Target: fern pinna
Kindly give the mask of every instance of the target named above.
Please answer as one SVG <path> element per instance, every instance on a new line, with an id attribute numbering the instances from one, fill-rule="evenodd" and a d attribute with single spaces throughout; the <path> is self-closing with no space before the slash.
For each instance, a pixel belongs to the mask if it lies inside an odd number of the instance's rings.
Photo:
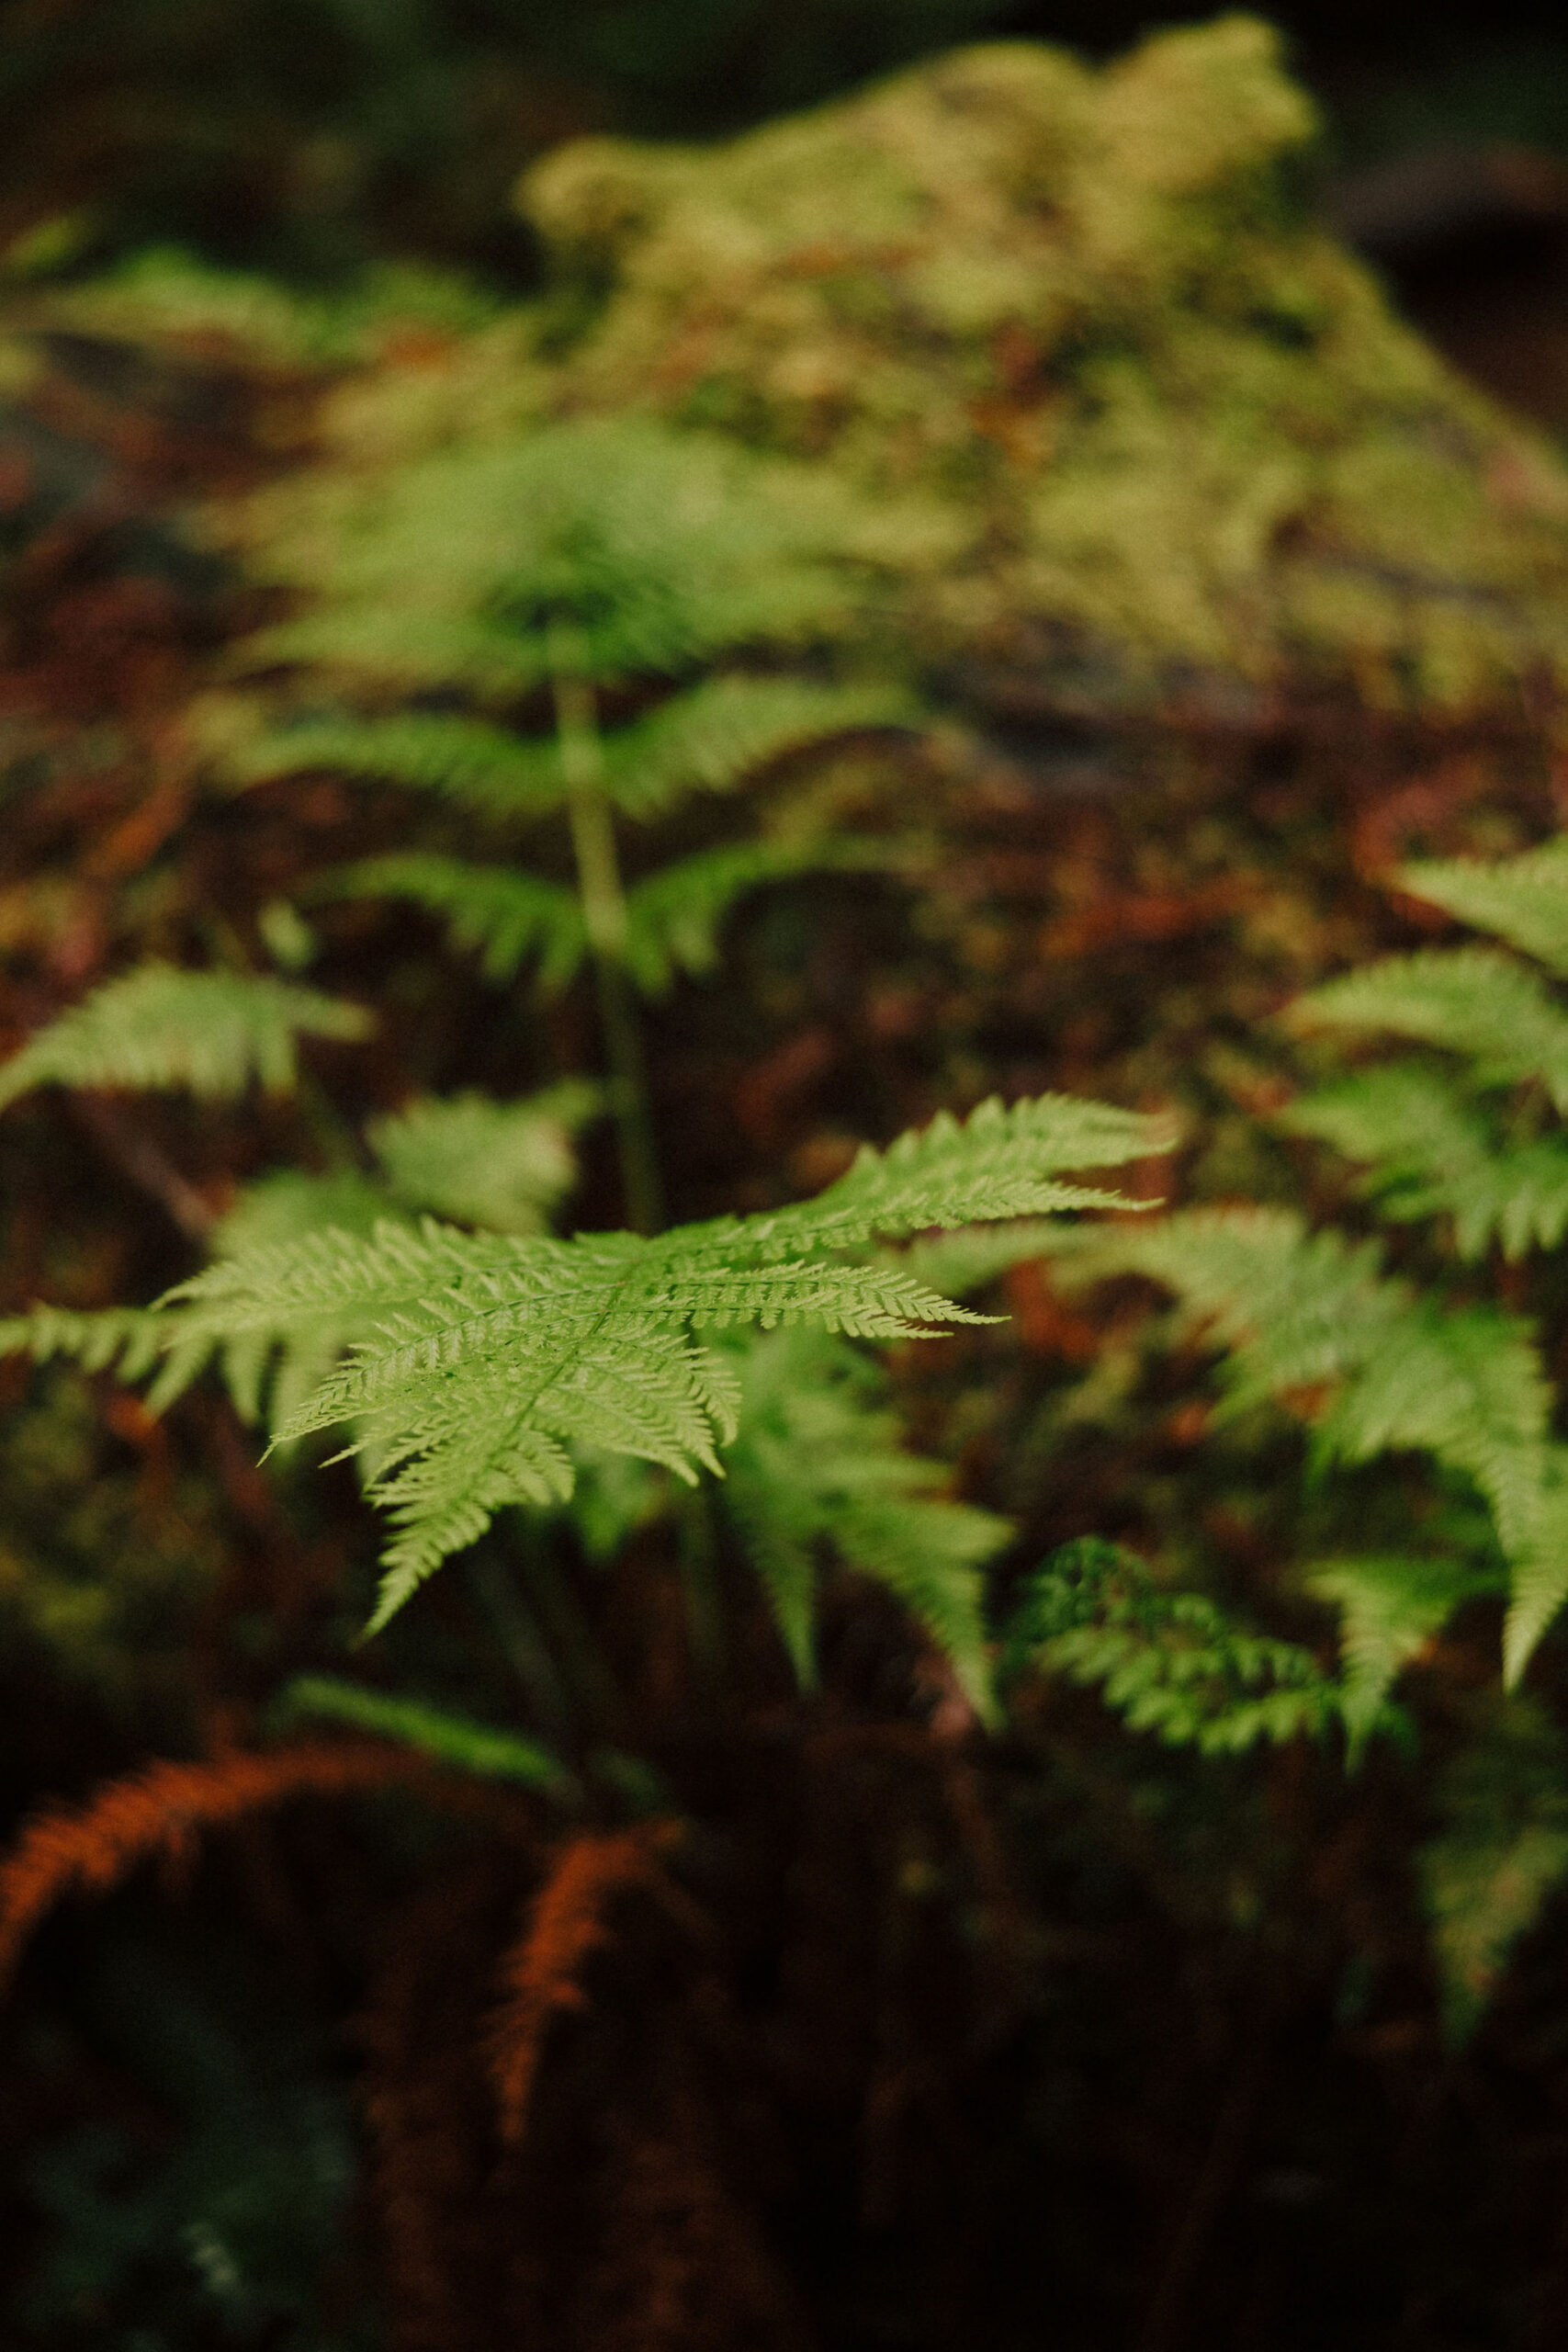
<path id="1" fill-rule="evenodd" d="M 1398 876 L 1401 890 L 1490 933 L 1500 944 L 1424 947 L 1325 983 L 1290 1005 L 1284 1018 L 1297 1034 L 1397 1038 L 1418 1049 L 1344 1069 L 1276 1114 L 1277 1127 L 1345 1156 L 1373 1223 L 1411 1230 L 1396 1273 L 1383 1237 L 1310 1225 L 1283 1207 L 1190 1208 L 1149 1224 L 1065 1235 L 1055 1243 L 1057 1279 L 1073 1284 L 1131 1272 L 1150 1278 L 1179 1302 L 1172 1334 L 1219 1351 L 1220 1426 L 1238 1429 L 1281 1411 L 1307 1430 L 1305 1505 L 1326 1544 L 1291 1569 L 1297 1595 L 1337 1613 L 1343 1665 L 1334 1698 L 1356 1751 L 1378 1726 L 1401 1726 L 1389 1694 L 1466 1604 L 1506 1599 L 1499 1691 L 1482 1743 L 1438 1792 L 1448 1826 L 1427 1851 L 1426 1879 L 1455 2024 L 1472 2022 L 1510 1944 L 1568 1868 L 1561 1821 L 1568 1781 L 1555 1766 L 1521 1776 L 1518 1755 L 1549 1747 L 1535 1702 L 1511 1696 L 1568 1595 L 1568 1463 L 1554 1339 L 1523 1307 L 1556 1318 L 1555 1261 L 1568 1220 L 1568 1009 L 1556 984 L 1568 977 L 1568 840 L 1487 866 L 1467 861 L 1413 864 Z M 1133 1722 L 1177 1723 L 1181 1644 L 1129 1606 L 1113 1581 L 1073 1623 L 1041 1634 L 1040 1655 L 1102 1685 Z M 1429 1465 L 1424 1497 L 1405 1496 L 1404 1543 L 1391 1527 L 1368 1528 L 1357 1466 L 1384 1460 Z M 1235 1710 L 1214 1681 L 1213 1707 L 1174 1735 L 1224 1745 Z"/>

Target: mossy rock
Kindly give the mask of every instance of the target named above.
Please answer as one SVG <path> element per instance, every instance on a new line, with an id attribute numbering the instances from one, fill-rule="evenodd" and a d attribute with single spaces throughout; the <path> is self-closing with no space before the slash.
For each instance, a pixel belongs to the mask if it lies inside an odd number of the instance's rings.
<path id="1" fill-rule="evenodd" d="M 823 466 L 888 504 L 936 504 L 949 527 L 908 565 L 910 624 L 923 658 L 990 702 L 1044 711 L 1183 713 L 1265 727 L 1321 700 L 1438 719 L 1540 715 L 1568 682 L 1568 474 L 1544 441 L 1464 385 L 1390 310 L 1374 279 L 1313 222 L 1306 198 L 1315 119 L 1261 22 L 1234 16 L 1157 37 L 1103 71 L 1025 42 L 962 50 L 852 98 L 708 149 L 588 139 L 559 149 L 528 175 L 520 198 L 553 264 L 536 344 L 549 409 L 649 410 Z"/>

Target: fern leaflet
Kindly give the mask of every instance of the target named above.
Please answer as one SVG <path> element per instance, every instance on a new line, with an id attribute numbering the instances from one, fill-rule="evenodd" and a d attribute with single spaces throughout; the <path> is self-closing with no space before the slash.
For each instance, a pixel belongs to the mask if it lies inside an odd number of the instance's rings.
<path id="1" fill-rule="evenodd" d="M 1452 1217 L 1456 1250 L 1467 1262 L 1482 1259 L 1495 1238 L 1511 1261 L 1537 1248 L 1553 1248 L 1568 1228 L 1568 1143 L 1552 1135 L 1522 1144 L 1500 1143 L 1484 1119 L 1441 1074 L 1411 1065 L 1397 1064 L 1353 1075 L 1301 1099 L 1278 1115 L 1276 1123 L 1290 1132 L 1318 1136 L 1349 1159 L 1373 1162 L 1362 1188 L 1389 1217 L 1405 1222 L 1441 1214 Z"/>
<path id="2" fill-rule="evenodd" d="M 1415 862 L 1402 868 L 1398 877 L 1402 889 L 1439 906 L 1457 918 L 1506 941 L 1540 961 L 1559 976 L 1568 978 L 1568 840 L 1561 836 L 1513 858 L 1484 864 L 1472 859 Z"/>
<path id="3" fill-rule="evenodd" d="M 1560 1111 L 1568 1110 L 1568 1016 L 1537 976 L 1495 949 L 1478 946 L 1453 950 L 1433 949 L 1390 958 L 1327 983 L 1294 1000 L 1284 1016 L 1292 1027 L 1353 1027 L 1387 1030 L 1466 1056 L 1475 1082 L 1496 1087 L 1538 1080 Z"/>
<path id="4" fill-rule="evenodd" d="M 185 1089 L 209 1099 L 239 1095 L 254 1078 L 274 1091 L 289 1088 L 297 1076 L 296 1039 L 302 1035 L 341 1040 L 362 1040 L 374 1025 L 363 1008 L 279 979 L 219 971 L 192 971 L 152 963 L 106 983 L 39 1032 L 0 1070 L 0 1108 L 40 1083 L 126 1089 Z"/>
<path id="5" fill-rule="evenodd" d="M 1009 1540 L 1010 1524 L 988 1512 L 942 1498 L 949 1476 L 941 1464 L 912 1456 L 900 1445 L 897 1416 L 874 1409 L 878 1373 L 852 1350 L 819 1332 L 778 1332 L 747 1345 L 739 1354 L 739 1436 L 726 1456 L 725 1505 L 768 1592 L 779 1630 L 803 1685 L 814 1682 L 812 1635 L 815 1590 L 821 1555 L 829 1550 L 846 1566 L 887 1587 L 927 1629 L 982 1717 L 991 1714 L 979 1566 Z"/>
<path id="6" fill-rule="evenodd" d="M 272 730 L 227 755 L 225 770 L 237 782 L 249 784 L 313 769 L 331 769 L 436 792 L 492 819 L 545 815 L 559 806 L 565 792 L 558 747 L 553 741 L 531 742 L 479 718 L 414 711 L 384 718 L 346 718 L 304 721 Z"/>
<path id="7" fill-rule="evenodd" d="M 886 844 L 840 838 L 818 843 L 761 841 L 725 845 L 671 864 L 631 888 L 626 896 L 627 931 L 624 953 L 627 971 L 646 994 L 657 996 L 667 992 L 678 970 L 694 978 L 711 972 L 719 962 L 718 930 L 738 899 L 759 886 L 816 871 L 886 868 L 890 858 Z"/>
<path id="8" fill-rule="evenodd" d="M 586 934 L 578 899 L 570 889 L 509 867 L 479 865 L 431 853 L 404 852 L 367 858 L 321 879 L 320 889 L 346 897 L 403 897 L 444 918 L 454 947 L 478 952 L 485 978 L 501 983 L 512 978 L 527 957 L 538 956 L 542 986 L 557 989 L 570 981 L 587 951 Z"/>
<path id="9" fill-rule="evenodd" d="M 915 726 L 919 714 L 907 697 L 883 688 L 818 684 L 810 681 L 732 674 L 716 676 L 673 695 L 645 718 L 617 730 L 606 739 L 605 789 L 623 814 L 642 820 L 657 816 L 690 792 L 727 793 L 777 762 L 850 732 Z"/>

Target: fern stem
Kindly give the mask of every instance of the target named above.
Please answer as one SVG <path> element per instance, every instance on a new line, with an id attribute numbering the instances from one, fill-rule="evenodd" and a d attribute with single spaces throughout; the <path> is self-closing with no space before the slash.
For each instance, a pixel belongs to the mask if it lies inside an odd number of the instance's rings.
<path id="1" fill-rule="evenodd" d="M 581 904 L 597 984 L 604 1046 L 612 1084 L 613 1108 L 627 1220 L 633 1229 L 647 1235 L 660 1230 L 664 1219 L 641 1036 L 626 956 L 628 920 L 610 804 L 604 789 L 604 763 L 593 686 L 558 652 L 553 679 L 556 716 Z"/>

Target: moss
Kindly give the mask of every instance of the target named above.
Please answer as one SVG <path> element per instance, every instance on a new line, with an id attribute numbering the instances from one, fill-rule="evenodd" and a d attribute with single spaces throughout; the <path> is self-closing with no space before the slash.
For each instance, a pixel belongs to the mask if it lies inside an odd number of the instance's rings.
<path id="1" fill-rule="evenodd" d="M 1461 715 L 1510 705 L 1568 674 L 1568 477 L 1544 445 L 1461 384 L 1390 311 L 1370 276 L 1314 226 L 1300 194 L 1315 124 L 1263 24 L 1234 17 L 1157 37 L 1100 73 L 1036 44 L 989 45 L 952 54 L 853 98 L 706 150 L 588 139 L 556 152 L 524 184 L 522 205 L 553 257 L 547 402 L 587 410 L 642 406 L 827 466 L 878 498 L 933 499 L 952 511 L 952 552 L 910 582 L 910 623 L 928 659 L 1017 674 L 1060 701 L 1277 711 L 1284 701 L 1337 691 L 1384 708 Z"/>

